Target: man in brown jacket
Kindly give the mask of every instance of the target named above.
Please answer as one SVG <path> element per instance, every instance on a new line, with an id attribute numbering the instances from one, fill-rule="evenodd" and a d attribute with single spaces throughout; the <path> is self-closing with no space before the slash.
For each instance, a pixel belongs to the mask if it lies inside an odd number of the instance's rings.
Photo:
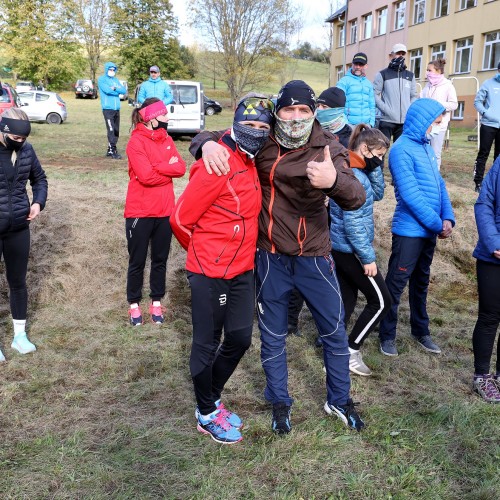
<path id="1" fill-rule="evenodd" d="M 259 327 L 261 334 L 261 360 L 266 376 L 265 398 L 273 405 L 272 430 L 280 435 L 291 431 L 290 413 L 293 400 L 288 393 L 288 375 L 286 351 L 287 313 L 290 294 L 295 287 L 304 297 L 317 325 L 324 347 L 323 352 L 326 371 L 327 400 L 324 406 L 326 413 L 339 416 L 347 426 L 360 431 L 364 425 L 350 397 L 349 356 L 347 338 L 343 322 L 342 301 L 333 261 L 325 205 L 325 195 L 333 199 L 343 210 L 355 210 L 365 202 L 365 191 L 348 166 L 348 153 L 315 119 L 316 100 L 313 90 L 303 81 L 290 81 L 279 92 L 276 104 L 274 129 L 269 139 L 255 158 L 262 190 L 262 209 L 259 216 L 259 230 L 256 259 L 256 292 Z M 219 174 L 229 172 L 225 151 L 212 141 L 220 134 L 204 132 L 193 140 L 190 150 L 197 158 L 202 151 L 206 168 Z"/>

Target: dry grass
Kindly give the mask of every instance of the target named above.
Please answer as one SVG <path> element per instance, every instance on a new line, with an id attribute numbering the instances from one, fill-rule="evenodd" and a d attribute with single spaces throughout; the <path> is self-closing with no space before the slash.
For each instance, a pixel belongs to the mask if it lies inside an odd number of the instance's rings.
<path id="1" fill-rule="evenodd" d="M 445 354 L 436 358 L 419 352 L 409 338 L 408 307 L 402 303 L 399 335 L 400 357 L 393 360 L 379 355 L 376 339 L 368 339 L 365 356 L 375 375 L 367 380 L 353 377 L 353 393 L 369 426 L 363 434 L 354 434 L 323 413 L 324 379 L 320 354 L 313 346 L 315 328 L 307 308 L 300 317 L 304 337 L 289 339 L 290 390 L 295 398 L 292 434 L 282 439 L 271 436 L 269 408 L 262 398 L 264 376 L 260 365 L 258 331 L 254 330 L 254 343 L 227 386 L 225 399 L 247 421 L 242 445 L 221 447 L 196 432 L 193 417 L 194 401 L 188 367 L 190 332 L 189 292 L 183 270 L 184 252 L 173 243 L 168 273 L 168 324 L 159 328 L 150 324 L 133 331 L 126 323 L 125 279 L 127 259 L 122 212 L 127 179 L 126 163 L 101 159 L 95 143 L 93 157 L 80 156 L 87 140 L 83 137 L 59 159 L 50 143 L 40 144 L 50 181 L 50 200 L 45 212 L 33 225 L 33 242 L 29 273 L 30 305 L 29 315 L 30 335 L 39 348 L 34 355 L 18 356 L 9 349 L 11 329 L 3 271 L 0 343 L 9 360 L 0 367 L 0 498 L 384 498 L 499 498 L 499 449 L 497 432 L 500 422 L 498 407 L 485 405 L 470 392 L 472 357 L 470 339 L 477 309 L 472 251 L 476 236 L 473 215 L 474 194 L 469 183 L 474 150 L 456 147 L 444 158 L 443 170 L 459 220 L 452 240 L 440 241 L 432 269 L 429 309 L 434 334 Z M 390 186 L 385 199 L 376 206 L 378 258 L 384 271 L 390 251 L 390 222 L 395 203 Z M 75 120 L 83 124 L 86 111 L 75 108 Z M 35 141 L 45 142 L 42 126 L 36 126 Z M 187 141 L 179 141 L 179 148 L 187 159 Z M 212 127 L 219 128 L 225 117 L 218 117 Z M 71 134 L 70 123 L 59 133 Z M 178 192 L 185 181 L 177 181 Z"/>

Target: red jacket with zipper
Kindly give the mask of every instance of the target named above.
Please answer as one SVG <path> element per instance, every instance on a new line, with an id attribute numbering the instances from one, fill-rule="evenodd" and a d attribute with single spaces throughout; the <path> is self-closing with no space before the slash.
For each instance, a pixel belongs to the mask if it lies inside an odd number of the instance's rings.
<path id="1" fill-rule="evenodd" d="M 254 261 L 258 229 L 258 217 L 261 207 L 261 189 L 254 161 L 238 149 L 228 133 L 219 142 L 229 150 L 231 171 L 227 176 L 208 175 L 202 160 L 197 161 L 190 169 L 190 180 L 184 192 L 177 202 L 170 220 L 174 234 L 182 246 L 188 251 L 186 265 L 186 270 L 214 278 L 230 279 L 254 268 Z"/>
<path id="2" fill-rule="evenodd" d="M 150 130 L 143 124 L 139 123 L 132 133 L 126 148 L 128 158 L 130 179 L 126 198 L 124 218 L 166 217 L 171 215 L 175 202 L 172 178 L 182 177 L 186 170 L 186 164 L 178 152 L 172 139 L 164 129 Z"/>

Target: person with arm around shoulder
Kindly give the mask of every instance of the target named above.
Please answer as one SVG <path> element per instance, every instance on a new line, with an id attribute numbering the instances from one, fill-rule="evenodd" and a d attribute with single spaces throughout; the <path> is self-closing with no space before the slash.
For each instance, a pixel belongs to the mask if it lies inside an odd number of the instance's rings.
<path id="1" fill-rule="evenodd" d="M 170 247 L 172 233 L 169 221 L 175 202 L 173 179 L 185 175 L 186 165 L 177 150 L 174 142 L 167 132 L 168 118 L 167 110 L 163 102 L 156 98 L 146 99 L 140 108 L 135 108 L 132 113 L 132 133 L 126 149 L 128 158 L 129 180 L 124 211 L 127 245 L 129 256 L 126 291 L 129 308 L 129 321 L 132 326 L 140 326 L 143 322 L 143 315 L 139 305 L 141 301 L 145 266 L 149 247 L 151 256 L 150 283 L 150 299 L 149 312 L 152 323 L 161 324 L 165 321 L 161 301 L 166 291 L 166 268 Z"/>
<path id="2" fill-rule="evenodd" d="M 440 170 L 442 150 L 445 137 L 451 117 L 451 112 L 458 108 L 458 103 L 456 91 L 451 81 L 444 76 L 444 68 L 446 63 L 445 59 L 439 58 L 428 63 L 426 74 L 427 78 L 427 83 L 420 93 L 420 97 L 431 98 L 436 100 L 445 107 L 446 113 L 443 117 L 439 134 L 431 138 L 430 143 L 435 153 L 438 166 Z"/>
<path id="3" fill-rule="evenodd" d="M 451 236 L 455 221 L 454 214 L 444 181 L 439 172 L 433 151 L 429 143 L 431 135 L 439 132 L 445 108 L 435 100 L 427 98 L 420 98 L 411 105 L 406 116 L 403 133 L 390 150 L 389 166 L 394 184 L 396 206 L 392 222 L 392 246 L 386 278 L 386 283 L 392 299 L 392 306 L 386 316 L 381 320 L 379 334 L 381 352 L 388 356 L 399 356 L 395 342 L 397 331 L 399 302 L 405 287 L 409 282 L 409 295 L 411 335 L 419 347 L 430 353 L 439 354 L 442 349 L 431 339 L 426 303 L 432 262 L 437 238 L 447 238 Z"/>
<path id="4" fill-rule="evenodd" d="M 117 144 L 120 132 L 120 116 L 121 102 L 119 96 L 126 93 L 126 89 L 120 82 L 116 76 L 118 69 L 117 65 L 111 61 L 104 64 L 104 74 L 98 78 L 98 85 L 100 96 L 102 110 L 107 131 L 108 147 L 106 156 L 116 160 L 122 158 L 117 149 Z"/>
<path id="5" fill-rule="evenodd" d="M 35 351 L 37 347 L 27 338 L 26 327 L 28 296 L 26 279 L 30 245 L 30 223 L 38 216 L 45 206 L 47 198 L 48 185 L 45 173 L 32 146 L 26 141 L 32 128 L 25 112 L 17 108 L 9 108 L 3 112 L 0 121 L 0 254 L 5 264 L 7 282 L 9 287 L 10 307 L 14 330 L 14 336 L 11 347 L 20 353 L 25 354 Z M 30 205 L 26 187 L 29 180 L 32 191 L 32 201 Z M 0 361 L 5 361 L 5 357 L 0 349 Z"/>
<path id="6" fill-rule="evenodd" d="M 479 196 L 474 207 L 475 217 L 478 233 L 478 241 L 473 253 L 476 260 L 476 266 L 479 306 L 477 321 L 473 330 L 472 339 L 474 358 L 473 390 L 487 402 L 500 403 L 500 341 L 497 346 L 496 373 L 490 373 L 490 366 L 495 340 L 500 322 L 500 175 L 500 157 L 498 157 L 484 179 Z"/>
<path id="7" fill-rule="evenodd" d="M 350 372 L 362 376 L 369 376 L 373 373 L 364 362 L 361 353 L 362 346 L 367 337 L 380 322 L 391 307 L 392 301 L 383 277 L 377 268 L 375 251 L 373 246 L 374 232 L 373 206 L 375 201 L 382 200 L 384 193 L 384 179 L 382 169 L 384 156 L 389 148 L 389 141 L 381 131 L 370 127 L 366 124 L 360 124 L 355 127 L 349 144 L 350 166 L 366 191 L 366 202 L 359 208 L 352 211 L 344 211 L 331 199 L 330 204 L 330 235 L 332 243 L 332 255 L 335 261 L 345 310 L 344 321 L 347 325 L 356 305 L 359 290 L 365 297 L 366 304 L 356 321 L 348 337 L 350 358 L 349 364 Z"/>
<path id="8" fill-rule="evenodd" d="M 223 444 L 233 444 L 242 440 L 240 416 L 227 410 L 221 400 L 223 388 L 251 343 L 254 311 L 254 267 L 258 228 L 258 217 L 261 207 L 261 189 L 254 158 L 267 140 L 273 120 L 273 103 L 263 95 L 251 93 L 240 100 L 235 111 L 232 128 L 223 135 L 218 143 L 227 150 L 231 173 L 227 176 L 214 177 L 208 174 L 201 158 L 191 167 L 189 183 L 176 205 L 170 221 L 175 235 L 187 252 L 186 266 L 192 297 L 193 340 L 190 359 L 190 367 L 196 399 L 197 430 Z M 225 338 L 221 343 L 222 330 Z"/>

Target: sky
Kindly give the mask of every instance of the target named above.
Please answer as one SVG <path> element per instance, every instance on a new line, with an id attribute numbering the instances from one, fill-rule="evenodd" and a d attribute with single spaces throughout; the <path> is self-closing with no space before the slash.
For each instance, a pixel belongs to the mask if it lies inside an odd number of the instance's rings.
<path id="1" fill-rule="evenodd" d="M 304 21 L 303 27 L 300 33 L 293 42 L 294 47 L 302 43 L 308 41 L 313 47 L 328 48 L 329 44 L 328 31 L 328 25 L 324 21 L 331 13 L 330 3 L 336 4 L 337 2 L 332 2 L 325 0 L 293 0 L 297 7 L 303 10 L 302 18 Z M 194 31 L 188 26 L 186 10 L 187 0 L 170 0 L 173 7 L 174 14 L 178 18 L 179 26 L 179 31 L 181 44 L 189 46 L 202 41 L 197 39 Z"/>

